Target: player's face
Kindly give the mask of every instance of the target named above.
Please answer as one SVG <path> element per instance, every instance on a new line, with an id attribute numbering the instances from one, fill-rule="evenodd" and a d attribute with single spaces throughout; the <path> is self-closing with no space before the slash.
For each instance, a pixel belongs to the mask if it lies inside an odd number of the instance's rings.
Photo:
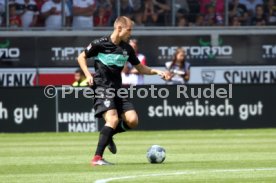
<path id="1" fill-rule="evenodd" d="M 130 24 L 128 25 L 122 26 L 122 28 L 120 34 L 121 39 L 127 42 L 131 35 L 132 31 L 132 25 Z"/>

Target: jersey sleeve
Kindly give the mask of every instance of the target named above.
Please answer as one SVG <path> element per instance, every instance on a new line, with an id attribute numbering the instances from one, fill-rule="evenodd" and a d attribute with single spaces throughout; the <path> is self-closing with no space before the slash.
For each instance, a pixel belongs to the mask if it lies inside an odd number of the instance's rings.
<path id="1" fill-rule="evenodd" d="M 141 63 L 140 62 L 135 53 L 135 52 L 131 46 L 128 47 L 130 47 L 129 51 L 129 55 L 128 62 L 129 62 L 133 65 L 137 65 Z"/>
<path id="2" fill-rule="evenodd" d="M 47 2 L 43 4 L 41 9 L 41 13 L 44 13 L 48 11 L 52 8 L 49 1 L 47 1 Z"/>
<path id="3" fill-rule="evenodd" d="M 84 51 L 87 58 L 93 57 L 98 55 L 100 48 L 100 42 L 99 40 L 95 40 L 93 41 L 86 47 Z"/>

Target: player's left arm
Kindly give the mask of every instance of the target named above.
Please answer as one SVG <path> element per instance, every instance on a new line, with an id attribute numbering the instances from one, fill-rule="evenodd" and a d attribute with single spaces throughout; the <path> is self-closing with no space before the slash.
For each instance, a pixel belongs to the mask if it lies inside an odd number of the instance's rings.
<path id="1" fill-rule="evenodd" d="M 169 80 L 171 78 L 169 73 L 168 72 L 160 71 L 162 70 L 153 69 L 145 65 L 141 64 L 134 51 L 133 48 L 132 49 L 129 45 L 129 56 L 128 60 L 137 70 L 140 74 L 153 75 L 160 75 L 162 79 Z"/>
<path id="2" fill-rule="evenodd" d="M 162 70 L 153 69 L 140 63 L 134 66 L 138 71 L 139 73 L 147 75 L 160 75 L 162 79 L 169 80 L 171 78 L 168 72 L 160 71 Z"/>

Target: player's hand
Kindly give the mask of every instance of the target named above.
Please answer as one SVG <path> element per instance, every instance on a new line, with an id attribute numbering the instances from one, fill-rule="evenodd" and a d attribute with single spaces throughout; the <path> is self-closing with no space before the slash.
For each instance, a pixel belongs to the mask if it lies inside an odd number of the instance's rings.
<path id="1" fill-rule="evenodd" d="M 91 74 L 90 76 L 86 76 L 86 79 L 89 86 L 92 86 L 93 84 L 93 78 Z"/>
<path id="2" fill-rule="evenodd" d="M 162 79 L 166 80 L 170 80 L 171 79 L 171 75 L 170 72 L 165 71 L 167 72 L 165 72 L 161 71 L 157 74 L 160 75 Z"/>

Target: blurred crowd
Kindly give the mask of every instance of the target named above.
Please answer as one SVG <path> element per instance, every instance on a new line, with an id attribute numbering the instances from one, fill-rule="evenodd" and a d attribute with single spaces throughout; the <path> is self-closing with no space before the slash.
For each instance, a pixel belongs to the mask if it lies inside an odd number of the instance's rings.
<path id="1" fill-rule="evenodd" d="M 174 0 L 174 5 L 172 0 L 63 0 L 0 0 L 0 26 L 5 27 L 26 29 L 36 27 L 44 27 L 47 29 L 60 29 L 64 27 L 69 27 L 73 29 L 91 29 L 94 27 L 99 27 L 112 26 L 114 21 L 118 14 L 128 16 L 134 20 L 136 26 L 177 26 L 181 27 L 190 26 L 223 26 L 227 24 L 230 26 L 276 25 L 276 0 Z M 224 10 L 226 6 L 229 10 Z M 8 1 L 8 6 L 5 5 Z M 228 2 L 227 6 L 224 4 Z"/>

